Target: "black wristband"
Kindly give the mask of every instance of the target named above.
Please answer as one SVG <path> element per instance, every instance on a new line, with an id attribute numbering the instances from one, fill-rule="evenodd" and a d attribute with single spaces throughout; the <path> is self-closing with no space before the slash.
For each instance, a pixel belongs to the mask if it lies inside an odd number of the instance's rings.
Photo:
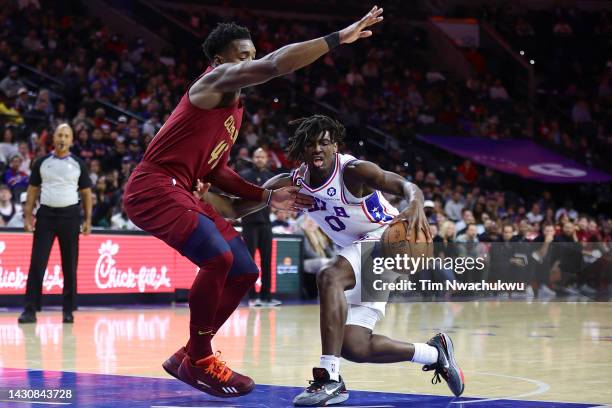
<path id="1" fill-rule="evenodd" d="M 340 39 L 339 32 L 334 32 L 324 37 L 325 40 L 329 48 L 330 51 L 340 45 Z"/>

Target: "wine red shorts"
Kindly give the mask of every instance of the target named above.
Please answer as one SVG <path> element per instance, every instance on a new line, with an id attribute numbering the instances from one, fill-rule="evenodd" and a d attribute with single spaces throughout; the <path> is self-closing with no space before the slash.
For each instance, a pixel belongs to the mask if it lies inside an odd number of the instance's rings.
<path id="1" fill-rule="evenodd" d="M 162 240 L 182 254 L 181 248 L 198 225 L 198 214 L 202 214 L 212 220 L 219 232 L 225 240 L 229 241 L 239 235 L 232 225 L 216 212 L 210 204 L 198 200 L 192 193 L 177 185 L 173 178 L 165 172 L 165 169 L 147 162 L 141 162 L 133 172 L 126 184 L 123 199 L 124 210 L 132 222 L 140 228 Z"/>

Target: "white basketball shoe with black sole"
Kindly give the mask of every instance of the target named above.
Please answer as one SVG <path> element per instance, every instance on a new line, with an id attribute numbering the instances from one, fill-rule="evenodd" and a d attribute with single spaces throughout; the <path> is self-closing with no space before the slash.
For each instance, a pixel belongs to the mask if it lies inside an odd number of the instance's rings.
<path id="1" fill-rule="evenodd" d="M 341 376 L 338 381 L 331 380 L 328 372 L 325 368 L 315 367 L 313 370 L 313 380 L 309 381 L 310 385 L 304 391 L 294 398 L 293 403 L 296 406 L 313 406 L 311 407 L 327 406 L 341 403 L 348 400 L 349 395 Z"/>

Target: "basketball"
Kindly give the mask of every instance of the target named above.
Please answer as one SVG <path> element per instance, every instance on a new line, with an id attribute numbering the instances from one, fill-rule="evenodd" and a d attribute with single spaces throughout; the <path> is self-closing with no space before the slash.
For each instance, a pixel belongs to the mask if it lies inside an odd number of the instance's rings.
<path id="1" fill-rule="evenodd" d="M 422 229 L 415 228 L 411 230 L 408 221 L 401 221 L 392 224 L 385 230 L 381 238 L 382 253 L 384 257 L 394 258 L 398 255 L 402 257 L 405 255 L 410 258 L 427 257 L 433 256 L 433 243 L 427 243 L 427 239 L 425 233 Z M 409 273 L 415 271 L 403 270 L 395 270 L 399 273 Z"/>

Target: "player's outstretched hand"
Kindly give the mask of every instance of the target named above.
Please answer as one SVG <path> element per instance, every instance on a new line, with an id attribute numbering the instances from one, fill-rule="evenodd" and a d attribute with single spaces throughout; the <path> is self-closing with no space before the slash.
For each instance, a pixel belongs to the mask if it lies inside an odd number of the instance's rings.
<path id="1" fill-rule="evenodd" d="M 287 187 L 283 187 L 272 191 L 272 194 L 270 204 L 273 208 L 280 210 L 296 211 L 300 211 L 304 209 L 308 209 L 313 207 L 314 201 L 312 197 L 298 192 L 301 188 L 297 186 L 289 186 Z"/>
<path id="2" fill-rule="evenodd" d="M 432 243 L 433 239 L 429 225 L 427 217 L 422 208 L 418 208 L 420 209 L 416 211 L 414 218 L 411 218 L 410 229 L 412 231 L 421 231 L 424 233 L 427 243 Z"/>
<path id="3" fill-rule="evenodd" d="M 354 42 L 359 39 L 369 37 L 372 35 L 372 31 L 365 29 L 371 26 L 378 23 L 383 20 L 383 8 L 378 8 L 378 6 L 374 6 L 371 11 L 358 21 L 352 24 L 344 29 L 339 31 L 340 41 L 341 44 L 346 44 Z"/>

